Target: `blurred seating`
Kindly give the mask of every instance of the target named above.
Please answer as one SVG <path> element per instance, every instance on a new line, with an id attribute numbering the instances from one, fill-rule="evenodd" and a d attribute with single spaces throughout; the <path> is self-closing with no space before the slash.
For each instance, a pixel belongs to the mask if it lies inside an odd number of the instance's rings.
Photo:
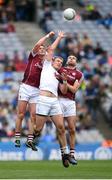
<path id="1" fill-rule="evenodd" d="M 72 23 L 70 22 L 65 21 L 67 20 L 63 20 L 62 16 L 57 15 L 59 18 L 59 20 L 47 20 L 46 23 L 46 29 L 49 33 L 50 30 L 54 30 L 57 31 L 59 29 L 63 30 L 68 33 L 76 33 L 80 34 L 80 35 L 82 39 L 83 34 L 85 33 L 90 37 L 93 42 L 94 47 L 98 41 L 99 42 L 100 42 L 102 47 L 106 50 L 107 50 L 110 55 L 112 51 L 112 44 L 111 31 L 108 31 L 103 25 L 99 25 L 95 22 L 89 21 L 90 20 L 86 21 L 82 21 L 78 22 L 74 21 Z M 57 13 L 58 15 L 58 10 Z"/>
<path id="2" fill-rule="evenodd" d="M 99 1 L 95 0 L 89 0 L 87 1 L 83 0 L 81 1 L 85 4 L 83 5 L 86 6 L 89 4 L 96 6 L 97 6 L 99 11 L 102 15 L 103 16 L 108 14 L 108 12 L 111 12 L 112 6 L 112 2 L 109 0 L 104 1 L 106 0 Z"/>
<path id="3" fill-rule="evenodd" d="M 105 138 L 103 136 L 99 131 L 100 130 L 95 129 L 92 129 L 88 130 L 82 130 L 78 133 L 76 133 L 76 142 L 79 143 L 86 143 L 84 142 L 89 143 L 103 142 Z"/>

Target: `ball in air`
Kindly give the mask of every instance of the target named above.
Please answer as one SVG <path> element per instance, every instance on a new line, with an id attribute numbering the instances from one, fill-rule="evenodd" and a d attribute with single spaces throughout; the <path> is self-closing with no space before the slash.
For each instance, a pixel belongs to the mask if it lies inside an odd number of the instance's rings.
<path id="1" fill-rule="evenodd" d="M 76 14 L 75 10 L 71 8 L 68 8 L 64 10 L 63 14 L 65 19 L 68 20 L 73 20 L 75 18 Z"/>

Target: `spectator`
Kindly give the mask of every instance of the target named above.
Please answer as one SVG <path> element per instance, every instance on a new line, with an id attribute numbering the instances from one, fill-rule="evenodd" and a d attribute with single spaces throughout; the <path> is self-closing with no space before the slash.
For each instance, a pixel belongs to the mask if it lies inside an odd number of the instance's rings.
<path id="1" fill-rule="evenodd" d="M 90 47 L 88 47 L 88 49 L 86 51 L 85 57 L 89 60 L 95 60 L 96 56 L 94 52 L 94 50 L 92 46 Z"/>
<path id="2" fill-rule="evenodd" d="M 108 14 L 104 17 L 103 17 L 97 21 L 99 25 L 100 24 L 101 24 L 105 26 L 107 28 L 105 29 L 110 29 L 110 27 L 112 24 L 112 14 L 110 13 Z"/>
<path id="3" fill-rule="evenodd" d="M 102 18 L 102 17 L 99 11 L 98 12 L 98 7 L 97 9 L 96 5 L 90 13 L 88 17 L 88 19 L 93 20 L 97 20 Z"/>
<path id="4" fill-rule="evenodd" d="M 9 21 L 11 22 L 8 22 L 7 27 L 7 32 L 10 33 L 11 31 L 13 34 L 16 30 L 15 31 L 15 26 L 14 26 L 13 22 Z"/>
<path id="5" fill-rule="evenodd" d="M 93 122 L 94 120 L 94 126 L 96 124 L 97 118 L 96 113 L 98 105 L 97 99 L 98 95 L 98 92 L 95 86 L 92 82 L 88 82 L 88 84 L 85 91 L 85 102 L 87 106 L 88 110 L 88 111 L 91 115 L 92 117 Z"/>
<path id="6" fill-rule="evenodd" d="M 44 7 L 43 13 L 41 19 L 39 23 L 41 27 L 47 31 L 46 26 L 46 21 L 48 20 L 52 20 L 52 13 L 51 8 L 49 4 L 46 4 Z"/>
<path id="7" fill-rule="evenodd" d="M 83 37 L 81 43 L 84 47 L 85 51 L 89 48 L 87 47 L 91 47 L 92 46 L 92 42 L 88 35 L 85 33 L 84 32 Z"/>
<path id="8" fill-rule="evenodd" d="M 15 9 L 15 4 L 13 0 L 10 0 L 7 5 L 6 7 L 7 15 L 9 21 L 14 21 L 15 19 L 16 10 Z"/>
<path id="9" fill-rule="evenodd" d="M 104 51 L 99 41 L 98 43 L 97 41 L 96 46 L 94 49 L 94 53 L 97 55 L 101 55 Z"/>
<path id="10" fill-rule="evenodd" d="M 26 67 L 26 63 L 25 62 L 24 63 L 22 59 L 18 59 L 14 64 L 14 65 L 16 72 L 23 72 L 24 71 Z"/>
<path id="11" fill-rule="evenodd" d="M 3 9 L 1 13 L 1 15 L 0 22 L 4 24 L 6 24 L 8 21 L 7 14 L 5 10 Z"/>
<path id="12" fill-rule="evenodd" d="M 95 7 L 93 4 L 88 4 L 90 5 L 87 5 L 85 10 L 82 14 L 82 18 L 85 20 L 94 20 L 92 21 L 102 19 L 102 16 L 99 11 L 96 5 Z"/>
<path id="13" fill-rule="evenodd" d="M 0 123 L 0 136 L 1 138 L 6 137 L 7 137 L 7 133 L 3 125 Z"/>
<path id="14" fill-rule="evenodd" d="M 100 58 L 98 60 L 99 65 L 102 65 L 107 63 L 108 61 L 108 55 L 107 51 L 103 51 Z"/>
<path id="15" fill-rule="evenodd" d="M 9 66 L 8 65 L 5 69 L 4 76 L 4 82 L 6 82 L 13 81 L 14 77 L 13 76 L 13 69 L 14 71 L 13 67 Z"/>

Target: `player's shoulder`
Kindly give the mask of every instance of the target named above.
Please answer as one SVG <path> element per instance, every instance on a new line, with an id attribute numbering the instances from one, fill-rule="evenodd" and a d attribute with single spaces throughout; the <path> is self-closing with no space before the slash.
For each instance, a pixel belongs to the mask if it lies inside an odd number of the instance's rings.
<path id="1" fill-rule="evenodd" d="M 80 70 L 76 68 L 76 76 L 80 79 L 84 79 L 84 75 L 83 74 Z"/>
<path id="2" fill-rule="evenodd" d="M 32 49 L 29 54 L 29 58 L 33 58 L 32 59 L 36 57 L 37 58 L 39 58 L 38 53 L 34 53 Z"/>
<path id="3" fill-rule="evenodd" d="M 28 57 L 28 60 L 30 60 L 34 58 L 33 53 L 31 50 Z"/>
<path id="4" fill-rule="evenodd" d="M 83 74 L 80 70 L 76 68 L 76 73 L 80 75 L 84 75 Z"/>
<path id="5" fill-rule="evenodd" d="M 58 71 L 60 73 L 66 72 L 66 71 L 65 67 L 61 67 Z"/>
<path id="6" fill-rule="evenodd" d="M 65 66 L 63 68 L 62 66 L 62 71 L 66 73 L 69 72 L 73 71 L 72 70 Z"/>

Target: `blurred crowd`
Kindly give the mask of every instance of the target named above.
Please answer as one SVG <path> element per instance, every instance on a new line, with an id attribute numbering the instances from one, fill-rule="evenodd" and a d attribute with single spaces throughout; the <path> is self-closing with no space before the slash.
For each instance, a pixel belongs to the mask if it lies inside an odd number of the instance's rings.
<path id="1" fill-rule="evenodd" d="M 110 11 L 108 14 L 104 15 L 101 14 L 97 6 L 96 6 L 92 4 L 87 4 L 89 5 L 83 4 L 83 8 L 80 14 L 81 14 L 82 19 L 84 20 L 88 20 L 95 21 L 99 24 L 100 24 L 104 25 L 107 29 L 111 28 L 109 27 L 112 26 L 112 14 Z"/>
<path id="2" fill-rule="evenodd" d="M 57 50 L 56 55 L 61 55 L 64 59 L 64 65 L 66 62 L 66 60 L 69 55 L 72 54 L 76 56 L 78 60 L 78 67 L 84 74 L 84 80 L 80 88 L 76 94 L 77 110 L 77 118 L 76 131 L 79 132 L 83 129 L 90 129 L 95 127 L 98 120 L 98 114 L 100 110 L 106 115 L 106 119 L 110 127 L 112 127 L 112 57 L 108 55 L 108 52 L 103 48 L 99 42 L 94 46 L 92 40 L 88 36 L 88 34 L 81 35 L 77 33 L 73 34 L 68 33 L 66 38 L 61 42 Z M 24 51 L 22 58 L 16 50 L 12 59 L 8 59 L 7 55 L 0 57 L 0 137 L 14 137 L 15 122 L 16 118 L 17 98 L 17 93 L 22 76 L 25 69 L 27 60 L 27 56 Z M 7 23 L 10 25 L 15 19 L 16 21 L 23 20 L 31 20 L 31 16 L 26 13 L 32 1 L 20 1 L 18 0 L 14 1 L 10 0 L 8 1 L 2 0 L 4 1 L 0 1 L 0 21 L 3 28 L 6 27 L 3 25 Z M 49 140 L 56 138 L 55 133 L 55 128 L 51 121 L 49 117 L 44 128 L 43 134 L 42 138 L 46 137 Z M 44 8 L 44 15 L 40 22 L 41 28 L 42 26 L 48 18 L 52 18 L 52 12 L 50 8 L 49 4 L 45 4 L 43 8 Z M 26 136 L 27 134 L 29 114 L 27 110 L 23 124 L 22 136 Z M 86 6 L 86 12 L 83 12 L 82 15 L 83 20 L 90 17 L 91 10 L 89 12 Z M 10 32 L 14 32 L 15 30 L 13 25 L 13 30 L 4 30 Z M 101 19 L 102 17 L 97 12 L 98 19 L 102 20 Z M 0 31 L 2 32 L 4 31 L 0 26 Z M 93 10 L 96 11 L 96 6 Z M 55 7 L 55 4 L 52 5 Z"/>
<path id="3" fill-rule="evenodd" d="M 31 0 L 21 0 L 23 1 L 18 0 L 14 1 L 15 0 L 0 0 L 0 23 L 4 24 L 9 23 L 15 21 L 32 21 L 34 20 L 35 10 L 35 1 Z"/>

